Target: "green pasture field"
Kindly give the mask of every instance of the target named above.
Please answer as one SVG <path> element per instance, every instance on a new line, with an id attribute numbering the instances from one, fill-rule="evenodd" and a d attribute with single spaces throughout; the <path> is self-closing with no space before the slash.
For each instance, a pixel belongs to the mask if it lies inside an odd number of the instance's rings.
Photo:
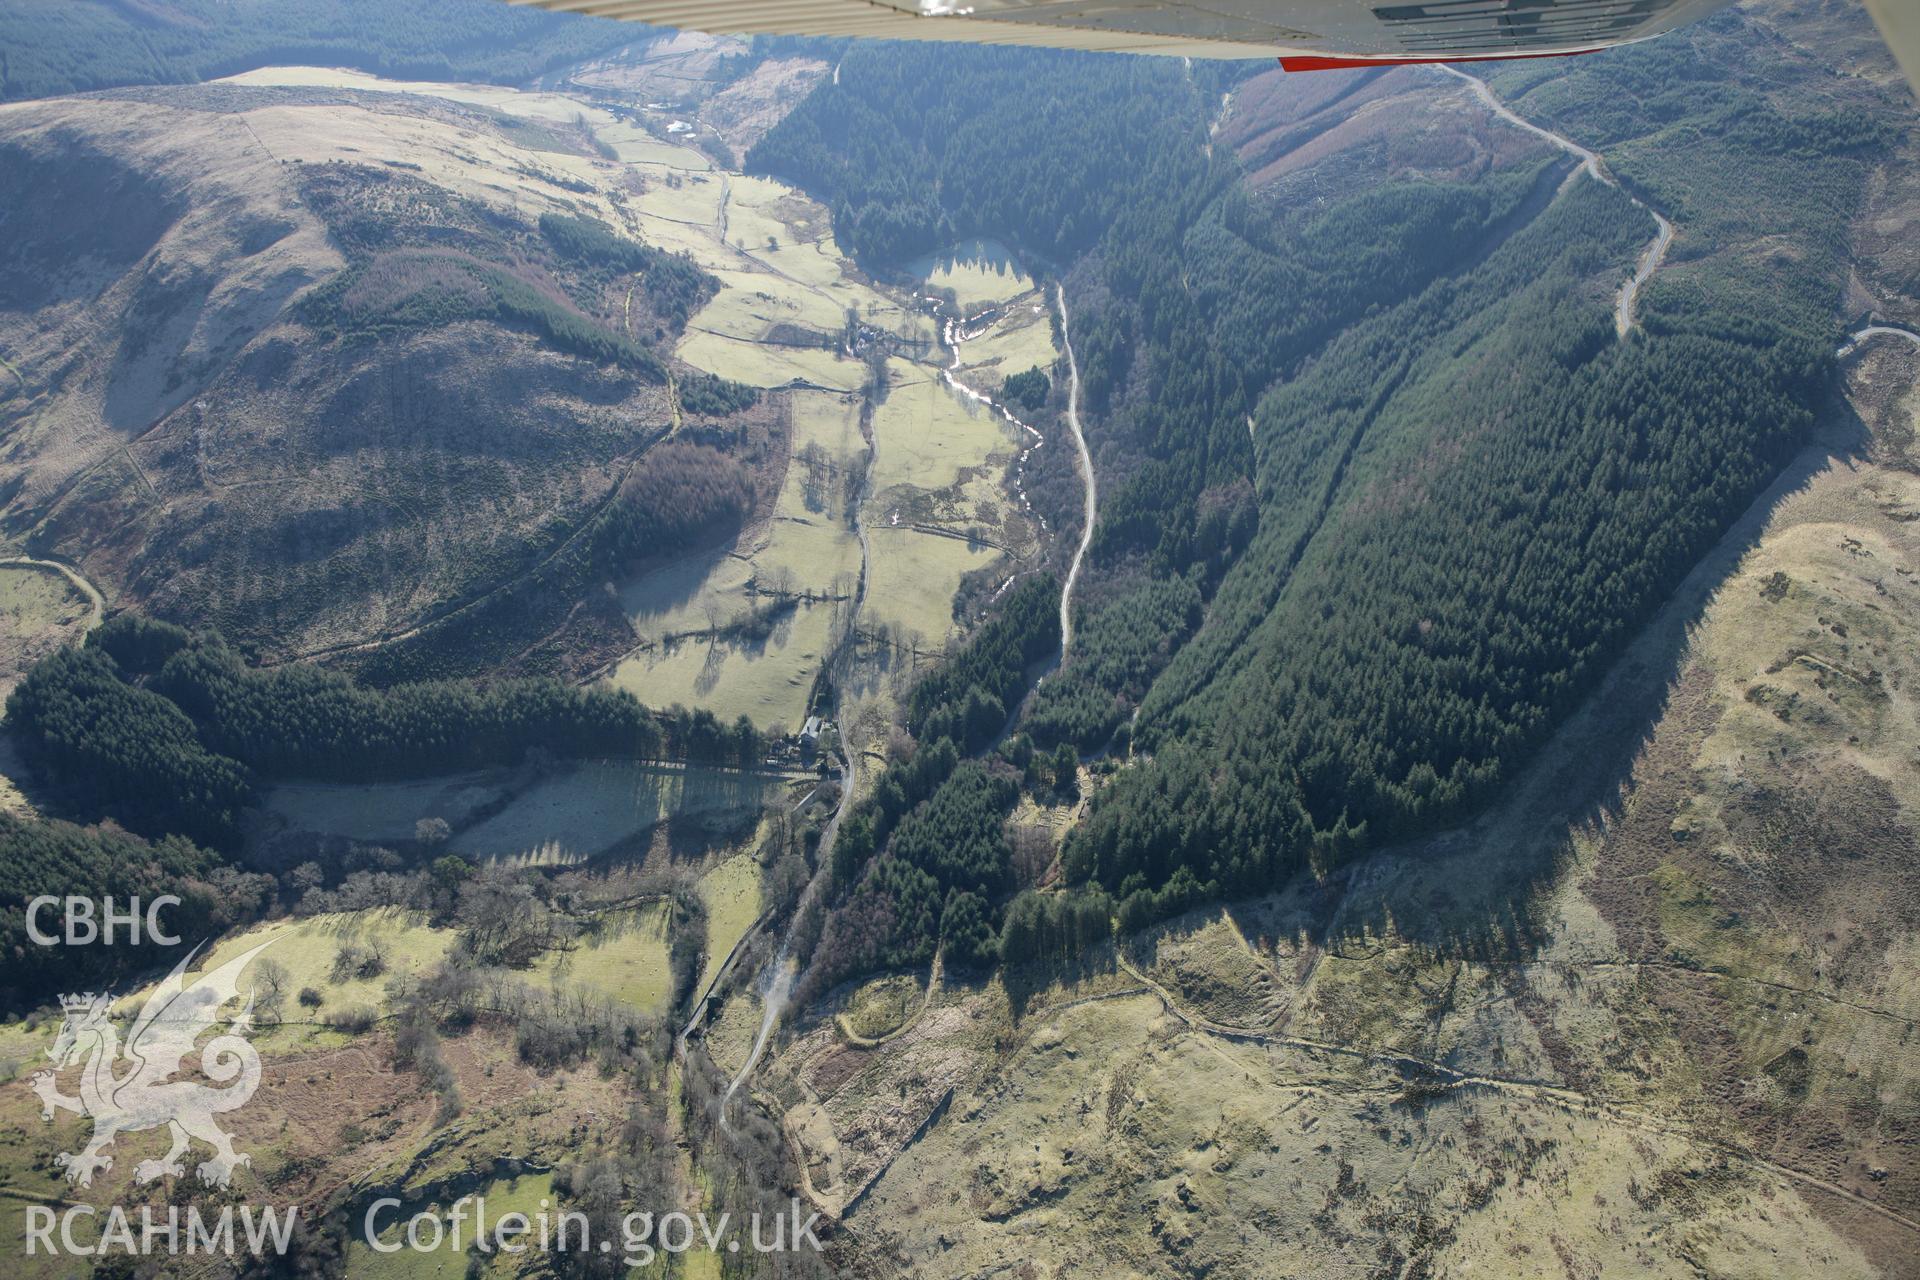
<path id="1" fill-rule="evenodd" d="M 759 864 L 751 853 L 741 853 L 714 866 L 699 881 L 698 890 L 708 909 L 707 958 L 700 984 L 702 991 L 710 983 L 728 953 L 750 927 L 762 909 Z"/>
<path id="2" fill-rule="evenodd" d="M 403 1245 L 397 1252 L 386 1253 L 372 1248 L 366 1241 L 360 1224 L 350 1233 L 345 1270 L 350 1280 L 459 1280 L 473 1274 L 496 1277 L 514 1276 L 533 1266 L 538 1254 L 534 1247 L 519 1255 L 500 1253 L 469 1255 L 476 1208 L 470 1202 L 466 1207 L 459 1249 L 455 1245 L 448 1216 L 451 1204 L 425 1206 L 443 1221 L 442 1245 L 438 1250 L 422 1251 L 406 1247 L 406 1222 L 419 1208 L 393 1211 L 391 1225 L 378 1236 L 382 1243 Z M 554 1220 L 560 1211 L 553 1193 L 551 1173 L 530 1173 L 491 1181 L 475 1195 L 482 1201 L 489 1228 L 508 1213 L 521 1213 L 533 1222 L 543 1210 Z M 430 1241 L 432 1232 L 423 1228 L 419 1238 Z"/>
<path id="3" fill-rule="evenodd" d="M 391 1011 L 387 997 L 388 983 L 402 975 L 423 975 L 439 965 L 457 938 L 454 930 L 429 926 L 424 913 L 393 906 L 364 910 L 266 922 L 224 938 L 194 962 L 189 982 L 263 944 L 267 945 L 240 974 L 242 993 L 252 989 L 257 1003 L 268 996 L 262 964 L 270 961 L 282 971 L 278 1008 L 255 1017 L 262 1031 L 255 1039 L 265 1054 L 284 1054 L 340 1042 L 342 1035 L 326 1026 L 327 1015 L 365 1008 L 383 1016 Z M 346 945 L 379 950 L 384 966 L 378 974 L 335 980 L 332 973 L 337 955 Z M 116 1015 L 136 1016 L 154 989 L 149 987 L 130 992 L 116 1002 Z M 296 997 L 308 987 L 323 996 L 319 1008 L 304 1007 Z"/>
<path id="4" fill-rule="evenodd" d="M 635 578 L 618 590 L 621 604 L 637 632 L 644 640 L 708 629 L 708 606 L 718 609 L 721 622 L 745 603 L 744 586 L 754 573 L 749 549 L 722 549 L 685 558 Z"/>
<path id="5" fill-rule="evenodd" d="M 689 321 L 690 328 L 722 333 L 734 337 L 763 342 L 777 325 L 792 326 L 831 337 L 837 347 L 845 326 L 845 310 L 818 292 L 772 274 L 741 269 L 738 257 L 726 268 L 713 271 L 724 288 Z"/>
<path id="6" fill-rule="evenodd" d="M 924 647 L 942 649 L 955 627 L 952 614 L 954 598 L 965 574 L 993 563 L 1002 553 L 994 546 L 901 528 L 876 527 L 872 533 L 873 561 L 869 570 L 866 618 L 898 625 L 919 636 Z"/>
<path id="7" fill-rule="evenodd" d="M 773 347 L 751 340 L 700 331 L 700 317 L 696 314 L 677 352 L 680 358 L 699 369 L 729 379 L 764 388 L 779 387 L 798 380 L 839 390 L 854 391 L 864 383 L 865 369 L 861 362 L 841 357 L 837 352 L 820 349 Z"/>
<path id="8" fill-rule="evenodd" d="M 857 397 L 807 391 L 793 393 L 790 398 L 792 422 L 791 452 L 797 454 L 809 444 L 818 444 L 840 466 L 851 466 L 865 455 L 866 445 L 859 432 L 859 407 Z"/>
<path id="9" fill-rule="evenodd" d="M 860 540 L 842 519 L 847 484 L 866 454 L 859 432 L 856 400 L 809 391 L 792 394 L 793 426 L 789 468 L 771 518 L 743 546 L 666 566 L 624 585 L 620 600 L 639 636 L 651 641 L 703 630 L 772 603 L 770 596 L 749 597 L 746 588 L 756 577 L 764 589 L 850 594 L 860 571 Z M 801 602 L 765 641 L 687 639 L 667 648 L 656 645 L 633 653 L 614 670 L 612 681 L 651 704 L 705 707 L 728 720 L 743 713 L 763 728 L 777 723 L 793 727 L 803 719 L 815 675 L 830 639 L 833 604 Z M 817 476 L 799 455 L 815 444 L 825 453 Z"/>
<path id="10" fill-rule="evenodd" d="M 662 166 L 705 173 L 712 168 L 711 162 L 701 153 L 687 146 L 662 140 L 644 128 L 624 120 L 614 120 L 606 123 L 594 121 L 594 133 L 598 139 L 614 149 L 624 163 Z"/>
<path id="11" fill-rule="evenodd" d="M 686 253 L 704 270 L 715 272 L 738 268 L 742 265 L 739 255 L 723 246 L 709 228 L 646 213 L 632 214 L 630 226 L 642 241 L 668 252 Z"/>
<path id="12" fill-rule="evenodd" d="M 670 995 L 668 916 L 666 905 L 654 903 L 635 909 L 607 913 L 597 918 L 591 930 L 583 935 L 573 948 L 548 952 L 536 962 L 527 975 L 536 984 L 573 989 L 605 997 L 621 1007 L 647 1013 L 661 1012 Z"/>
<path id="13" fill-rule="evenodd" d="M 888 364 L 894 384 L 885 402 L 876 409 L 873 426 L 877 446 L 870 489 L 877 495 L 899 484 L 932 491 L 946 489 L 960 479 L 962 470 L 986 466 L 994 453 L 1007 453 L 1017 446 L 1011 427 L 983 406 L 966 403 L 934 373 L 895 359 Z"/>
<path id="14" fill-rule="evenodd" d="M 1016 301 L 987 333 L 963 345 L 958 376 L 970 387 L 997 397 L 1004 378 L 1037 366 L 1051 373 L 1059 354 L 1054 342 L 1049 312 L 1037 291 Z M 1016 408 L 1016 414 L 1024 415 L 1024 410 Z"/>
<path id="15" fill-rule="evenodd" d="M 803 720 L 816 673 L 825 658 L 831 635 L 832 606 L 823 604 L 801 605 L 783 619 L 766 642 L 747 645 L 722 640 L 717 646 L 702 638 L 682 641 L 669 650 L 658 648 L 637 651 L 617 664 L 611 682 L 647 702 L 708 708 L 725 721 L 744 714 L 762 730 L 779 724 L 793 729 Z"/>
<path id="16" fill-rule="evenodd" d="M 645 190 L 629 206 L 645 215 L 691 225 L 705 231 L 717 226 L 729 179 L 723 174 L 681 172 L 660 164 L 644 165 Z"/>

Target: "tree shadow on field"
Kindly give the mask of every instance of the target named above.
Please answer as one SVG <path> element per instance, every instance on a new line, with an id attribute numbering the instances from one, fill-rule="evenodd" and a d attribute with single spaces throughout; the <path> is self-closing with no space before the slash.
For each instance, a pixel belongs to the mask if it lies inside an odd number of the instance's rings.
<path id="1" fill-rule="evenodd" d="M 1089 998 L 1099 998 L 1113 993 L 1090 987 L 1095 980 L 1112 977 L 1118 970 L 1115 947 L 1112 943 L 1103 943 L 1069 960 L 1039 959 L 1003 968 L 998 975 L 1007 996 L 1014 1028 L 1020 1027 L 1037 998 L 1050 991 L 1058 990 L 1061 998 L 1047 1002 L 1043 1012 L 1057 1012 Z M 1084 986 L 1090 989 L 1083 993 L 1075 990 Z M 964 985 L 958 980 L 948 985 Z"/>

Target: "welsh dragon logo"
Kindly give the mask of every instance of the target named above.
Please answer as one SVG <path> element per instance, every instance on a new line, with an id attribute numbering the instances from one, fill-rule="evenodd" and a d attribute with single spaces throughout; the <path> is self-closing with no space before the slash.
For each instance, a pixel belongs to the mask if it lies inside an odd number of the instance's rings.
<path id="1" fill-rule="evenodd" d="M 172 1145 L 162 1160 L 144 1160 L 134 1169 L 136 1183 L 184 1174 L 183 1159 L 195 1139 L 213 1148 L 213 1156 L 196 1167 L 202 1182 L 226 1188 L 236 1167 L 250 1164 L 250 1157 L 238 1151 L 214 1117 L 244 1106 L 258 1088 L 262 1074 L 260 1057 L 245 1035 L 252 1030 L 253 995 L 250 987 L 243 1008 L 202 1048 L 197 1041 L 222 1021 L 220 1010 L 238 997 L 241 972 L 269 943 L 262 943 L 186 985 L 184 973 L 200 947 L 189 953 L 158 986 L 134 1022 L 123 1047 L 110 1013 L 112 995 L 91 993 L 61 998 L 66 1018 L 48 1054 L 56 1068 L 36 1074 L 31 1082 L 43 1105 L 43 1119 L 52 1120 L 56 1109 L 88 1116 L 95 1122 L 92 1138 L 78 1154 L 62 1153 L 55 1157 L 69 1182 L 84 1188 L 113 1164 L 104 1151 L 121 1134 L 168 1127 Z M 80 1063 L 79 1097 L 60 1094 L 54 1072 Z M 211 1084 L 192 1079 L 175 1079 L 197 1050 L 199 1071 Z"/>

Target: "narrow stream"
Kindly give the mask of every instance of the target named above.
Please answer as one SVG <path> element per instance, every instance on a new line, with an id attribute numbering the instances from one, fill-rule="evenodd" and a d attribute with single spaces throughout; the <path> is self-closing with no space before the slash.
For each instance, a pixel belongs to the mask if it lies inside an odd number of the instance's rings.
<path id="1" fill-rule="evenodd" d="M 1076 446 L 1076 459 L 1085 491 L 1084 516 L 1080 539 L 1072 558 L 1061 594 L 1061 661 L 1071 643 L 1071 597 L 1091 540 L 1097 504 L 1096 483 L 1079 418 L 1080 381 L 1069 332 L 1069 318 L 1062 285 L 1055 284 L 1055 296 L 1061 322 L 1062 344 L 1069 371 L 1069 394 L 1066 418 Z M 1031 437 L 1032 442 L 1019 454 L 1014 471 L 1015 488 L 1023 508 L 1034 517 L 1043 531 L 1048 528 L 1045 518 L 1035 513 L 1024 483 L 1026 462 L 1033 451 L 1046 443 L 1046 437 L 993 398 L 958 380 L 965 343 L 984 334 L 999 315 L 999 308 L 989 308 L 969 318 L 944 320 L 943 341 L 953 355 L 942 375 L 950 388 L 964 399 L 985 406 Z M 1021 574 L 1017 571 L 1000 584 L 991 599 L 997 600 Z"/>
<path id="2" fill-rule="evenodd" d="M 1020 451 L 1014 466 L 1014 488 L 1021 506 L 1036 522 L 1044 533 L 1049 527 L 1044 516 L 1035 512 L 1025 486 L 1025 468 L 1031 453 L 1047 444 L 1045 435 L 1012 413 L 1006 405 L 960 381 L 958 373 L 962 365 L 964 344 L 985 334 L 1002 313 L 999 307 L 990 307 L 970 317 L 943 319 L 941 340 L 952 356 L 941 373 L 948 387 L 964 401 L 984 406 L 1030 437 L 1030 442 Z M 989 601 L 997 601 L 1018 578 L 1030 570 L 1012 572 L 997 588 Z M 919 301 L 935 301 L 922 295 Z"/>
<path id="3" fill-rule="evenodd" d="M 779 1021 L 788 1006 L 800 973 L 799 959 L 793 954 L 794 939 L 801 921 L 814 909 L 832 869 L 832 849 L 842 822 L 850 810 L 856 790 L 856 756 L 841 733 L 836 740 L 841 758 L 841 793 L 836 809 L 816 847 L 817 868 L 795 905 L 792 917 L 774 959 L 762 973 L 758 989 L 764 1013 L 749 1055 L 730 1082 L 721 1106 L 721 1127 L 726 1128 L 729 1107 L 734 1096 L 755 1069 Z M 841 723 L 841 691 L 836 689 L 835 723 Z M 866 576 L 863 555 L 862 588 Z M 861 592 L 856 592 L 856 615 Z"/>
<path id="4" fill-rule="evenodd" d="M 818 864 L 796 907 L 777 954 L 761 975 L 759 993 L 764 1012 L 749 1055 L 730 1082 L 720 1110 L 723 1129 L 733 1097 L 753 1073 L 790 1001 L 802 969 L 792 947 L 798 923 L 815 905 L 830 872 L 832 847 L 855 792 L 855 758 L 843 736 L 839 744 L 842 757 L 842 793 L 837 807 L 817 846 Z M 1046 443 L 1046 437 L 993 398 L 966 385 L 958 377 L 965 342 L 982 336 L 999 316 L 999 308 L 989 308 L 971 317 L 943 321 L 943 340 L 952 356 L 941 372 L 946 384 L 962 399 L 988 407 L 1031 438 L 1015 464 L 1015 487 L 1022 505 L 1046 529 L 1045 519 L 1034 512 L 1024 485 L 1025 464 L 1033 451 Z M 1060 309 L 1062 340 L 1070 376 L 1067 419 L 1076 442 L 1086 501 L 1082 532 L 1061 594 L 1062 661 L 1071 637 L 1071 595 L 1090 543 L 1096 509 L 1096 485 L 1079 418 L 1080 381 L 1067 327 L 1067 314 L 1063 288 L 1056 283 L 1056 300 Z M 853 503 L 853 519 L 862 542 L 862 570 L 854 604 L 856 618 L 864 596 L 868 558 L 867 532 L 859 514 L 868 496 L 865 477 Z M 1021 575 L 1016 571 L 994 592 L 995 600 Z M 863 416 L 863 430 L 871 453 L 875 444 Z M 693 1024 L 681 1036 L 682 1049 Z"/>

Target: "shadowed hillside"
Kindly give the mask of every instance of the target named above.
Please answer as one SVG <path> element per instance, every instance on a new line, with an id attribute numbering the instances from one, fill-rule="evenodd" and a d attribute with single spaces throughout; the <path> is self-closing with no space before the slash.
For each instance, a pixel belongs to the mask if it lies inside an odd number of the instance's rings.
<path id="1" fill-rule="evenodd" d="M 714 394 L 715 380 L 697 374 L 678 397 L 671 342 L 718 285 L 689 261 L 616 232 L 631 179 L 596 153 L 582 124 L 520 120 L 425 99 L 216 87 L 146 92 L 144 101 L 64 99 L 0 112 L 0 159 L 23 198 L 10 220 L 0 346 L 19 380 L 0 405 L 8 426 L 6 531 L 32 551 L 82 564 L 120 600 L 167 618 L 216 624 L 237 643 L 270 660 L 336 650 L 408 631 L 550 566 L 552 576 L 520 590 L 513 632 L 465 640 L 451 660 L 418 659 L 425 674 L 457 673 L 505 663 L 566 623 L 590 585 L 647 557 L 724 536 L 751 510 L 755 471 L 783 448 L 751 392 Z M 684 411 L 722 419 L 706 455 L 729 495 L 687 489 L 703 505 L 638 541 L 615 529 L 620 486 L 643 478 L 647 452 L 673 429 Z M 584 661 L 624 635 L 613 614 L 575 620 L 546 662 Z"/>

